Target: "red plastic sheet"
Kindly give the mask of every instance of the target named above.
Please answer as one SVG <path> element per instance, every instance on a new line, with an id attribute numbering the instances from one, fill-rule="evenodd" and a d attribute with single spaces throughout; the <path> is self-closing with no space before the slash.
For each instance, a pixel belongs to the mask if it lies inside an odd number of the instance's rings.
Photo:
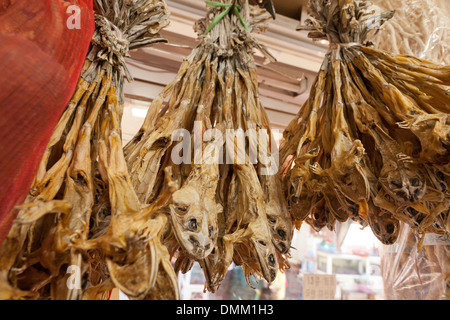
<path id="1" fill-rule="evenodd" d="M 92 6 L 92 0 L 0 0 L 0 244 L 9 230 L 17 213 L 15 206 L 23 202 L 32 183 L 41 159 L 54 127 L 72 95 L 75 89 L 94 29 L 94 22 Z"/>

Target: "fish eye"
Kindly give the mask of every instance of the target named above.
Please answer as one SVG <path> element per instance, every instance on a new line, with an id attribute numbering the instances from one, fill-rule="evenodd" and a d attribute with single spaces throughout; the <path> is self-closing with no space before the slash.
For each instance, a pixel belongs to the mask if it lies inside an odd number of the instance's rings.
<path id="1" fill-rule="evenodd" d="M 404 191 L 400 190 L 402 191 L 399 191 L 395 194 L 399 197 L 402 198 L 406 198 L 407 196 L 407 195 Z"/>
<path id="2" fill-rule="evenodd" d="M 266 246 L 268 244 L 266 242 L 262 240 L 258 240 L 258 243 L 263 246 Z"/>
<path id="3" fill-rule="evenodd" d="M 286 232 L 282 229 L 278 229 L 277 232 L 278 236 L 283 239 L 285 239 L 286 235 Z"/>
<path id="4" fill-rule="evenodd" d="M 400 188 L 402 187 L 402 182 L 398 180 L 392 180 L 391 183 L 393 186 Z"/>
<path id="5" fill-rule="evenodd" d="M 411 185 L 415 187 L 419 186 L 420 182 L 420 180 L 416 177 L 412 178 L 410 180 Z"/>
<path id="6" fill-rule="evenodd" d="M 275 264 L 275 259 L 273 255 L 274 254 L 270 254 L 268 257 L 268 261 L 270 266 L 274 266 Z"/>
<path id="7" fill-rule="evenodd" d="M 187 225 L 188 229 L 192 231 L 196 231 L 198 227 L 198 223 L 196 219 L 190 219 L 187 223 Z"/>
<path id="8" fill-rule="evenodd" d="M 386 226 L 386 231 L 390 234 L 394 233 L 395 229 L 395 228 L 394 224 L 390 223 L 389 222 Z"/>
<path id="9" fill-rule="evenodd" d="M 177 205 L 176 208 L 178 211 L 185 212 L 188 210 L 188 207 L 183 205 Z"/>

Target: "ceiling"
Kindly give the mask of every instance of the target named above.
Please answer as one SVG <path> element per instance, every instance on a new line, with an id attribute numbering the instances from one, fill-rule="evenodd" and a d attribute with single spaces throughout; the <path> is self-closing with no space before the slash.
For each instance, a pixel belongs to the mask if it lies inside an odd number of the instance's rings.
<path id="1" fill-rule="evenodd" d="M 307 5 L 308 0 L 273 0 L 273 1 L 277 14 L 283 15 L 290 18 L 294 19 L 299 20 L 301 19 L 302 7 Z"/>

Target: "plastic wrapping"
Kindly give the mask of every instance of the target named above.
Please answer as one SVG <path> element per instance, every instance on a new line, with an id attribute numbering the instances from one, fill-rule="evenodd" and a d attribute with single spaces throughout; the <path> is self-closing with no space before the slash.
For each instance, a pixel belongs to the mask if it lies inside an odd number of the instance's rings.
<path id="1" fill-rule="evenodd" d="M 380 253 L 385 296 L 386 300 L 438 300 L 449 299 L 450 289 L 450 267 L 449 263 L 450 255 L 450 241 L 443 240 L 432 234 L 429 234 L 425 237 L 423 249 L 417 252 L 418 239 L 407 225 L 403 224 L 399 238 L 395 244 L 388 246 L 382 246 Z"/>
<path id="2" fill-rule="evenodd" d="M 418 253 L 419 240 L 410 227 L 402 223 L 401 233 L 396 243 L 390 246 L 383 245 L 380 251 L 385 294 L 385 298 L 391 300 L 426 300 L 449 299 L 450 289 L 450 243 L 432 234 L 425 236 L 422 249 Z M 412 55 L 444 65 L 450 65 L 450 56 L 448 52 L 450 45 L 450 3 L 446 0 L 374 0 L 373 2 L 383 10 L 395 10 L 394 17 L 383 26 L 384 30 L 375 37 L 373 42 L 380 49 L 400 54 Z"/>
<path id="3" fill-rule="evenodd" d="M 375 43 L 377 48 L 394 53 L 411 55 L 440 64 L 446 65 L 450 65 L 450 1 L 446 0 L 374 0 L 372 2 L 384 10 L 395 10 L 394 17 L 383 26 L 383 31 L 377 34 L 373 42 Z"/>

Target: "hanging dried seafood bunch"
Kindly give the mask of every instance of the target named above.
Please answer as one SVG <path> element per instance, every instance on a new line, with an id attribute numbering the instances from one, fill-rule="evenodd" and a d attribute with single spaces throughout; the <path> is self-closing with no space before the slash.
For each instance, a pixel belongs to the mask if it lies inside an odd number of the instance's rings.
<path id="1" fill-rule="evenodd" d="M 207 289 L 214 292 L 219 286 L 232 262 L 243 267 L 250 285 L 251 276 L 263 277 L 269 282 L 274 280 L 278 270 L 286 267 L 286 260 L 292 236 L 292 222 L 281 194 L 281 180 L 278 176 L 277 158 L 278 154 L 270 132 L 269 121 L 259 99 L 257 75 L 253 52 L 255 48 L 260 49 L 268 59 L 273 59 L 264 48 L 249 32 L 265 32 L 270 15 L 263 9 L 243 1 L 207 1 L 207 16 L 196 24 L 195 28 L 202 41 L 183 62 L 174 81 L 165 88 L 153 102 L 141 129 L 125 148 L 125 154 L 136 192 L 142 202 L 152 204 L 167 188 L 167 169 L 172 170 L 169 179 L 176 188 L 166 209 L 172 228 L 163 241 L 176 261 L 175 266 L 177 272 L 188 272 L 195 261 L 199 262 L 204 271 Z"/>
<path id="2" fill-rule="evenodd" d="M 412 299 L 429 300 L 444 299 L 450 297 L 450 243 L 433 234 L 428 234 L 423 241 L 423 248 L 420 252 L 416 252 L 416 248 L 419 243 L 416 236 L 401 221 L 400 225 L 401 229 L 400 234 L 394 246 L 382 246 L 380 253 L 385 295 L 389 300 L 400 299 Z M 382 31 L 373 39 L 377 48 L 394 53 L 413 55 L 443 65 L 450 65 L 450 56 L 448 52 L 450 45 L 450 3 L 446 0 L 411 0 L 407 2 L 396 0 L 376 0 L 375 4 L 385 10 L 395 10 L 395 16 L 383 26 Z M 422 296 L 418 296 L 419 291 Z"/>
<path id="3" fill-rule="evenodd" d="M 148 0 L 95 0 L 94 5 L 96 26 L 87 58 L 75 92 L 54 131 L 29 194 L 7 238 L 0 249 L 0 297 L 4 299 L 28 298 L 39 299 L 100 299 L 104 292 L 118 285 L 117 260 L 132 259 L 136 251 L 144 250 L 133 242 L 137 235 L 123 233 L 123 227 L 133 228 L 131 224 L 114 229 L 118 220 L 125 224 L 133 220 L 133 216 L 146 215 L 155 208 L 145 208 L 138 200 L 131 183 L 123 154 L 120 127 L 124 98 L 123 89 L 124 77 L 132 81 L 124 60 L 129 50 L 164 41 L 158 33 L 168 22 L 168 13 L 164 1 Z M 159 245 L 158 234 L 164 223 L 161 218 L 149 219 L 145 226 L 139 225 L 142 237 L 148 236 L 147 240 L 139 243 L 142 247 L 152 246 L 154 256 L 147 255 L 147 263 L 155 270 L 158 266 L 158 259 L 162 260 L 162 254 L 155 258 L 155 252 L 166 248 Z M 114 235 L 107 246 L 99 246 L 100 238 L 104 241 L 108 234 L 102 236 L 109 224 Z M 148 272 L 154 278 L 147 281 L 155 281 L 156 273 Z"/>
<path id="4" fill-rule="evenodd" d="M 396 55 L 375 49 L 367 42 L 386 20 L 394 16 L 392 11 L 381 13 L 369 1 L 353 0 L 311 0 L 309 5 L 312 15 L 299 30 L 309 30 L 311 39 L 329 39 L 330 47 L 312 88 L 309 98 L 285 131 L 280 151 L 284 189 L 290 210 L 299 224 L 305 221 L 318 230 L 326 226 L 333 230 L 335 222 L 353 219 L 371 227 L 375 235 L 385 244 L 393 244 L 398 237 L 399 221 L 403 221 L 422 237 L 426 233 L 449 234 L 449 210 L 450 206 L 448 188 L 450 181 L 449 154 L 450 67 L 437 65 L 411 56 Z"/>

